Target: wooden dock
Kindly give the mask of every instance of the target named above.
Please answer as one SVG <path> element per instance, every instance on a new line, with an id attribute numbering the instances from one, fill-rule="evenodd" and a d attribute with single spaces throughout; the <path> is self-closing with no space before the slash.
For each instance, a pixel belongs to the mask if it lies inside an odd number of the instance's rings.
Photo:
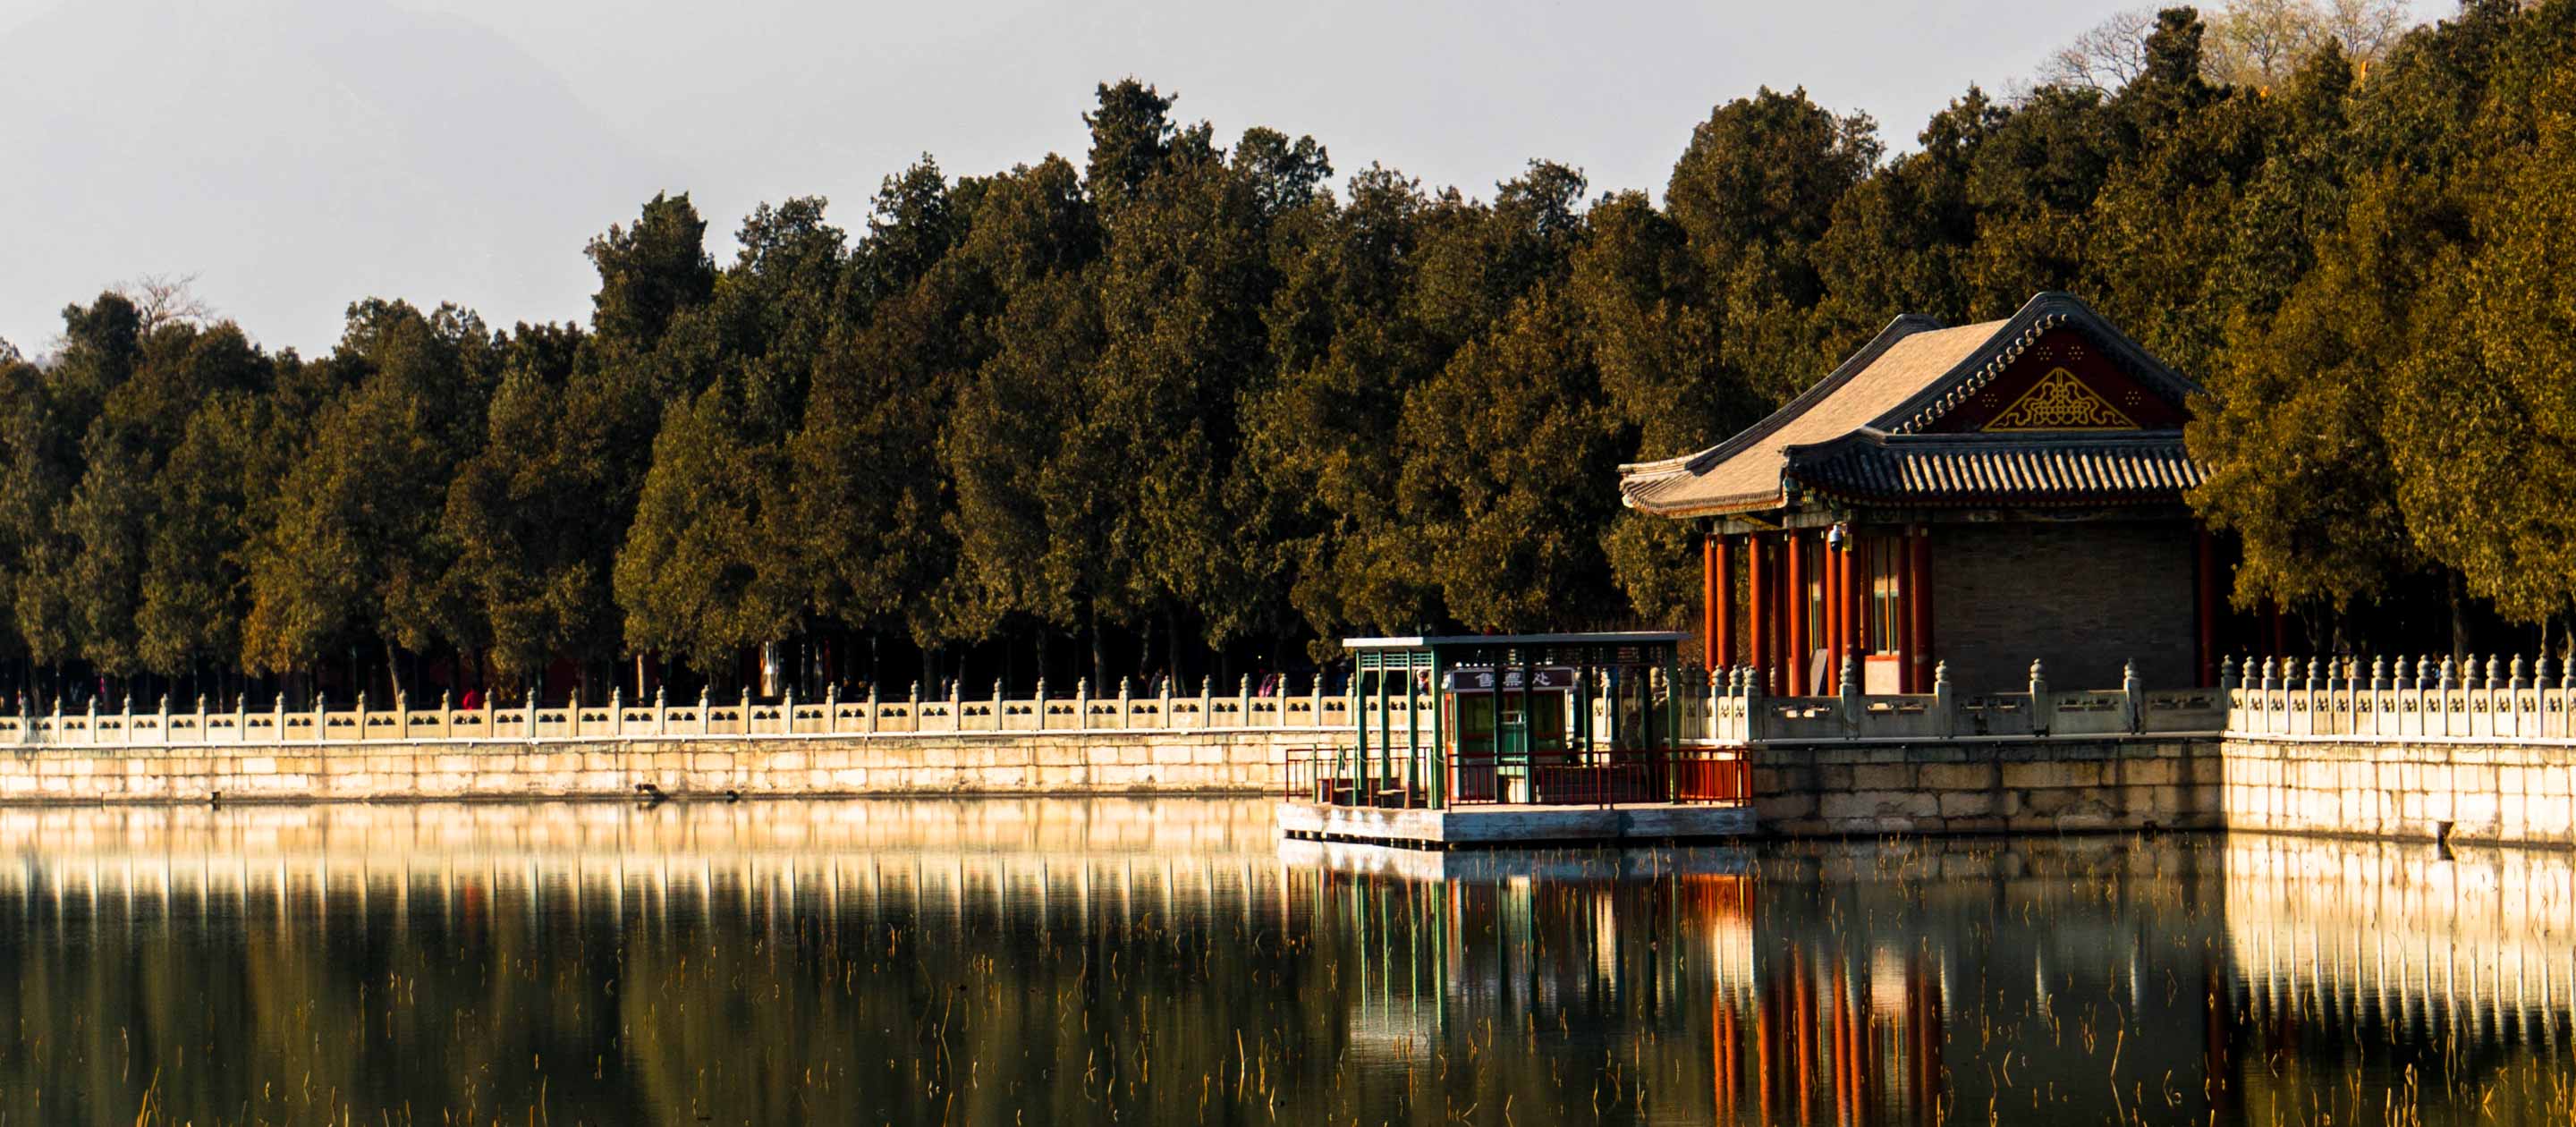
<path id="1" fill-rule="evenodd" d="M 1645 843 L 1745 837 L 1756 829 L 1750 805 L 1641 803 L 1594 806 L 1509 805 L 1455 807 L 1446 809 L 1358 807 L 1285 800 L 1278 807 L 1277 822 L 1281 835 L 1293 839 L 1354 842 L 1428 849 L 1520 847 L 1591 843 Z"/>

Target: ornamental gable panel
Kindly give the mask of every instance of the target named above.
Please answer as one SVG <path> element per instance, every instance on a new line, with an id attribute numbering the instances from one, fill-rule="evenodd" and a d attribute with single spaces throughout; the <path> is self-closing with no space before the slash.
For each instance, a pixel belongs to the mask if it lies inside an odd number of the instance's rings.
<path id="1" fill-rule="evenodd" d="M 2186 418 L 2182 409 L 2123 370 L 2117 361 L 2079 329 L 2063 326 L 2044 332 L 2022 355 L 1967 400 L 1926 427 L 1926 433 L 2179 430 Z"/>

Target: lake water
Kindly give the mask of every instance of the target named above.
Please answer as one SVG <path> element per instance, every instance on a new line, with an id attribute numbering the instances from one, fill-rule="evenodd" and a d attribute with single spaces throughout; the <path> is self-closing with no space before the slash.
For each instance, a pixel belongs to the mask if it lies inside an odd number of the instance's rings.
<path id="1" fill-rule="evenodd" d="M 455 805 L 0 811 L 0 955 L 15 972 L 0 990 L 0 1123 L 1200 1123 L 2567 1123 L 2576 1113 L 2576 866 L 2569 855 L 2248 837 L 2094 838 L 1440 855 L 1280 843 L 1259 800 L 968 800 L 706 805 Z"/>

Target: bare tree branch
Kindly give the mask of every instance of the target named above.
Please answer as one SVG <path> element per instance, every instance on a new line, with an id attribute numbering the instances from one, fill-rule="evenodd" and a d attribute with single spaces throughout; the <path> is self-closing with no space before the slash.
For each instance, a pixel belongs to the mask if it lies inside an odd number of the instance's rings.
<path id="1" fill-rule="evenodd" d="M 216 313 L 212 305 L 193 292 L 192 286 L 199 275 L 192 273 L 183 275 L 146 274 L 131 282 L 120 283 L 112 288 L 135 305 L 141 315 L 142 327 L 147 332 L 167 324 L 178 323 L 203 324 L 214 319 Z"/>
<path id="2" fill-rule="evenodd" d="M 2040 84 L 2091 89 L 2110 94 L 2142 73 L 2146 62 L 2146 40 L 2156 25 L 2156 15 L 2151 9 L 2141 8 L 2119 12 L 2082 34 L 2052 56 L 2040 69 Z"/>

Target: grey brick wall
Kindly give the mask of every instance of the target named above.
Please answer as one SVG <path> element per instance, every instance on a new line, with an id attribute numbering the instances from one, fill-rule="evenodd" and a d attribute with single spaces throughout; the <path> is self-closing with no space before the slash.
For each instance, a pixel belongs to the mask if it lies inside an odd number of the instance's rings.
<path id="1" fill-rule="evenodd" d="M 2029 662 L 2042 659 L 2052 689 L 2117 688 L 2125 661 L 2135 660 L 2144 683 L 2152 689 L 2188 686 L 2198 678 L 2194 665 L 2194 534 L 2187 520 L 2145 522 L 2086 521 L 2054 524 L 1942 524 L 1931 526 L 1936 658 L 1948 662 L 1952 684 L 1962 693 L 2017 691 L 2026 685 Z"/>

